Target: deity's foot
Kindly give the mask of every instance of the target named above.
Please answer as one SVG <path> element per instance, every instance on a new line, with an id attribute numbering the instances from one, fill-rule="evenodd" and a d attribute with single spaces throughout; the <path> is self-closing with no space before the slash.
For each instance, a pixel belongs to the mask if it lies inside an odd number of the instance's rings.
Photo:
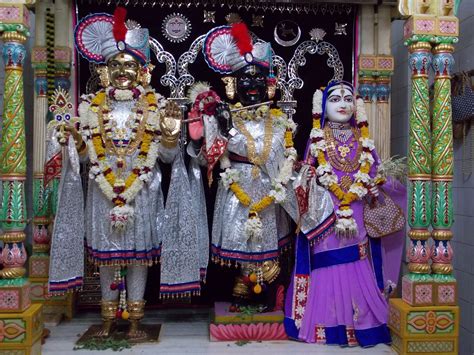
<path id="1" fill-rule="evenodd" d="M 104 321 L 102 325 L 93 336 L 99 338 L 107 338 L 111 335 L 114 328 L 114 322 L 107 320 L 108 321 Z"/>
<path id="2" fill-rule="evenodd" d="M 110 336 L 115 325 L 117 307 L 119 302 L 115 301 L 108 301 L 102 300 L 101 305 L 101 313 L 103 322 L 101 327 L 93 336 L 95 337 L 106 338 Z"/>
<path id="3" fill-rule="evenodd" d="M 130 327 L 126 335 L 127 339 L 134 341 L 145 340 L 148 336 L 147 332 L 145 330 L 141 329 L 138 321 L 131 321 L 130 323 Z"/>

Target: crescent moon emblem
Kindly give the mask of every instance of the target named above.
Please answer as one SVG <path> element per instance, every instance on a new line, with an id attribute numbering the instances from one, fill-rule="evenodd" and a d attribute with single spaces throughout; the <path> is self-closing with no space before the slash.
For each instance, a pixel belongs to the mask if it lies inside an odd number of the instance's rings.
<path id="1" fill-rule="evenodd" d="M 274 38 L 276 42 L 280 45 L 284 47 L 289 47 L 295 45 L 299 40 L 301 36 L 301 30 L 299 26 L 297 25 L 298 32 L 295 38 L 289 41 L 286 41 L 279 37 L 277 30 L 278 26 L 278 23 L 275 27 L 274 32 Z"/>

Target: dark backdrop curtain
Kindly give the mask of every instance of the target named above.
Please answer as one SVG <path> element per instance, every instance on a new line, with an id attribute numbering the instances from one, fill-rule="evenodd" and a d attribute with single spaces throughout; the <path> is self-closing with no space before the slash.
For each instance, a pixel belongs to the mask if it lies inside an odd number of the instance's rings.
<path id="1" fill-rule="evenodd" d="M 314 28 L 321 28 L 326 32 L 325 41 L 334 45 L 344 66 L 344 80 L 353 82 L 354 64 L 354 54 L 357 7 L 352 5 L 328 4 L 314 4 L 307 13 L 303 7 L 296 11 L 284 11 L 256 8 L 251 5 L 245 6 L 211 5 L 211 1 L 206 1 L 206 6 L 199 2 L 194 2 L 188 7 L 184 5 L 179 7 L 171 1 L 160 1 L 164 6 L 157 5 L 153 7 L 149 4 L 144 6 L 127 6 L 128 18 L 136 21 L 149 30 L 150 36 L 158 40 L 166 51 L 170 52 L 177 62 L 180 55 L 188 50 L 194 40 L 214 27 L 227 24 L 225 17 L 230 13 L 238 13 L 248 26 L 251 31 L 261 39 L 270 42 L 276 54 L 289 63 L 298 45 L 310 38 L 309 32 Z M 333 69 L 328 67 L 326 55 L 306 54 L 306 64 L 299 68 L 299 75 L 304 81 L 303 89 L 294 91 L 294 99 L 298 101 L 294 120 L 299 126 L 295 141 L 299 154 L 302 155 L 311 127 L 312 96 L 315 90 L 326 85 L 334 74 Z M 214 301 L 228 298 L 232 290 L 233 276 L 236 270 L 226 270 L 210 263 L 207 282 L 200 297 L 193 299 L 192 304 L 209 304 Z M 162 27 L 165 17 L 175 12 L 183 15 L 191 22 L 191 32 L 188 38 L 180 43 L 172 43 L 164 36 Z M 209 82 L 222 98 L 225 98 L 224 84 L 220 81 L 222 76 L 208 68 L 201 53 L 194 63 L 189 66 L 189 72 L 199 81 Z M 283 47 L 275 41 L 274 34 L 275 26 L 283 20 L 291 20 L 297 23 L 301 30 L 301 37 L 295 45 L 288 47 Z M 100 12 L 113 13 L 115 6 L 84 1 L 79 1 L 76 6 L 78 19 L 92 13 Z M 159 265 L 150 270 L 146 297 L 149 305 L 158 305 Z M 165 72 L 164 64 L 158 63 L 152 51 L 152 63 L 156 65 L 153 73 L 152 86 L 164 96 L 169 97 L 170 89 L 160 84 L 160 78 Z M 86 93 L 86 84 L 91 74 L 88 62 L 78 55 L 78 93 Z M 207 193 L 208 199 L 208 215 L 211 222 L 213 212 L 212 208 L 217 184 L 218 176 L 216 171 L 214 183 Z M 204 10 L 215 11 L 215 23 L 204 22 Z M 169 182 L 170 166 L 163 166 L 165 195 Z M 335 35 L 336 24 L 346 24 L 346 34 Z M 263 27 L 253 25 L 253 16 L 263 16 Z M 276 100 L 280 98 L 277 91 Z"/>

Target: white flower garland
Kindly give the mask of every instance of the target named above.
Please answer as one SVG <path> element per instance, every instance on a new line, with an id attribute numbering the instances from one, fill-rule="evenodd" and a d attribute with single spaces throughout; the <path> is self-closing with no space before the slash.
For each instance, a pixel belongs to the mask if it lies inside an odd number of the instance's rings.
<path id="1" fill-rule="evenodd" d="M 285 201 L 287 196 L 286 188 L 285 186 L 291 178 L 294 164 L 297 158 L 297 150 L 293 147 L 286 147 L 284 153 L 285 159 L 279 171 L 278 177 L 272 180 L 272 189 L 269 191 L 268 196 L 272 197 L 276 203 L 281 203 Z M 220 174 L 222 183 L 225 188 L 228 189 L 232 183 L 239 183 L 240 179 L 240 173 L 237 169 L 232 169 L 227 155 L 225 153 L 221 159 L 221 168 L 225 167 L 225 171 Z M 255 215 L 247 219 L 244 229 L 248 239 L 259 240 L 263 233 L 263 225 L 259 216 Z M 295 122 L 284 114 L 281 114 L 277 116 L 273 116 L 275 126 L 289 130 L 291 130 L 293 135 L 297 127 Z"/>
<path id="2" fill-rule="evenodd" d="M 135 94 L 133 90 L 131 89 L 118 89 L 110 86 L 106 88 L 106 93 L 108 97 L 112 97 L 114 99 L 118 101 L 128 101 L 133 99 Z M 139 91 L 139 96 L 144 94 L 145 92 L 144 88 L 140 85 L 134 88 Z"/>
<path id="3" fill-rule="evenodd" d="M 349 208 L 345 210 L 336 209 L 336 215 L 339 217 L 335 225 L 336 232 L 343 236 L 357 231 L 357 224 L 353 217 L 353 210 Z M 328 163 L 319 165 L 316 169 L 316 174 L 321 185 L 328 189 L 333 184 L 338 184 L 338 177 L 334 172 L 333 167 Z M 320 152 L 324 153 L 326 151 L 327 143 L 325 139 L 324 130 L 321 128 L 313 128 L 310 134 L 310 138 L 318 140 L 310 144 L 310 153 L 313 158 L 317 159 Z M 365 186 L 370 184 L 373 180 L 369 175 L 358 171 L 354 176 L 354 181 L 348 191 L 354 193 L 360 199 L 367 195 L 368 190 Z M 371 166 L 375 161 L 372 153 L 375 148 L 374 141 L 366 137 L 361 137 L 359 140 L 362 147 L 371 152 L 362 152 L 358 163 L 367 163 Z M 367 122 L 367 116 L 362 98 L 356 101 L 356 120 L 357 124 Z M 313 97 L 313 114 L 317 115 L 321 115 L 322 111 L 322 92 L 317 90 Z M 359 186 L 358 183 L 362 183 L 364 186 Z"/>
<path id="4" fill-rule="evenodd" d="M 255 242 L 259 242 L 262 240 L 263 232 L 263 224 L 260 218 L 258 216 L 256 217 L 248 218 L 245 224 L 244 229 L 247 239 L 247 241 L 252 240 Z"/>
<path id="5" fill-rule="evenodd" d="M 222 183 L 225 188 L 228 189 L 232 183 L 239 183 L 240 179 L 240 171 L 236 169 L 233 169 L 229 167 L 224 172 L 220 173 Z"/>
<path id="6" fill-rule="evenodd" d="M 98 114 L 90 109 L 91 102 L 84 101 L 79 108 L 83 127 L 88 127 L 82 131 L 88 148 L 89 156 L 92 166 L 89 173 L 89 177 L 97 182 L 98 186 L 107 198 L 112 202 L 118 198 L 124 200 L 124 206 L 116 205 L 110 212 L 111 228 L 121 232 L 129 225 L 133 224 L 134 215 L 134 211 L 133 207 L 129 205 L 141 190 L 145 183 L 149 182 L 152 176 L 152 169 L 156 163 L 159 153 L 159 140 L 156 136 L 151 140 L 148 152 L 145 158 L 137 157 L 134 161 L 132 170 L 138 171 L 137 177 L 130 186 L 120 193 L 114 191 L 115 187 L 125 186 L 125 182 L 117 177 L 114 187 L 108 182 L 104 174 L 110 168 L 110 163 L 107 162 L 107 158 L 103 161 L 98 159 L 97 153 L 93 141 L 93 135 L 100 134 L 99 120 Z M 146 130 L 156 131 L 159 129 L 158 124 L 157 113 L 149 109 L 147 122 L 145 122 Z M 163 103 L 159 102 L 156 107 L 163 107 Z M 157 96 L 157 101 L 161 101 L 161 97 Z"/>

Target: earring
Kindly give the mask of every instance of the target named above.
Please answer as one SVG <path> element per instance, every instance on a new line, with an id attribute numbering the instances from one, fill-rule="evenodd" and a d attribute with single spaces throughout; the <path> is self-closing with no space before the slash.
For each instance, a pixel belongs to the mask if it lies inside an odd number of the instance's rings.
<path id="1" fill-rule="evenodd" d="M 110 84 L 110 80 L 107 68 L 106 66 L 99 66 L 96 70 L 97 74 L 98 72 L 100 83 L 100 85 L 105 88 L 109 86 Z"/>
<path id="2" fill-rule="evenodd" d="M 150 84 L 151 80 L 151 73 L 153 70 L 155 66 L 153 64 L 149 64 L 145 67 L 141 67 L 139 73 L 138 81 L 140 82 L 143 87 L 147 87 Z"/>
<path id="3" fill-rule="evenodd" d="M 276 91 L 276 79 L 274 78 L 268 78 L 267 81 L 267 94 L 269 99 L 273 99 L 275 95 Z"/>
<path id="4" fill-rule="evenodd" d="M 235 77 L 227 76 L 228 77 L 223 77 L 222 80 L 224 82 L 225 86 L 225 90 L 227 98 L 231 100 L 234 99 L 236 90 L 236 79 Z"/>

